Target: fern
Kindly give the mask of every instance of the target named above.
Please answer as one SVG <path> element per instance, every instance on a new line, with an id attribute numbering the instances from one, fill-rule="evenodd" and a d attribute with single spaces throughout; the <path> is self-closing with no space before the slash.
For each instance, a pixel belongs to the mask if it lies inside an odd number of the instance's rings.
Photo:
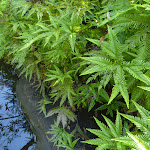
<path id="1" fill-rule="evenodd" d="M 46 117 L 49 117 L 55 114 L 57 114 L 57 127 L 60 123 L 61 121 L 64 129 L 65 128 L 67 124 L 67 121 L 68 119 L 74 122 L 76 118 L 75 114 L 68 109 L 64 107 L 56 107 L 52 109 L 47 113 Z"/>
<path id="2" fill-rule="evenodd" d="M 108 96 L 106 91 L 103 89 L 102 89 L 98 91 L 98 87 L 99 85 L 95 83 L 90 83 L 92 84 L 86 85 L 79 86 L 79 87 L 76 91 L 76 96 L 72 99 L 74 99 L 74 105 L 77 105 L 77 108 L 81 107 L 84 108 L 88 106 L 88 111 L 91 111 L 94 106 L 95 106 L 97 102 L 102 103 L 104 102 L 102 101 L 106 101 L 109 102 L 107 101 L 109 98 L 109 96 Z"/>
<path id="3" fill-rule="evenodd" d="M 55 97 L 54 102 L 55 102 L 60 98 L 61 98 L 60 105 L 61 107 L 63 103 L 68 99 L 70 105 L 73 106 L 73 101 L 72 96 L 76 94 L 74 93 L 73 88 L 73 83 L 71 75 L 70 74 L 74 71 L 69 71 L 65 73 L 62 72 L 58 67 L 54 66 L 56 70 L 57 71 L 53 70 L 47 70 L 50 71 L 46 74 L 47 78 L 45 81 L 53 81 L 52 85 L 51 86 L 55 88 L 53 90 L 52 88 L 51 97 Z"/>
<path id="4" fill-rule="evenodd" d="M 113 115 L 118 109 L 127 113 L 122 98 L 131 112 L 136 111 L 136 107 L 141 114 L 141 118 L 125 114 L 121 115 L 133 123 L 138 127 L 131 131 L 140 131 L 140 135 L 138 132 L 125 132 L 126 122 L 123 127 L 119 112 L 117 114 L 116 121 L 114 124 L 111 120 L 104 116 L 107 126 L 95 119 L 101 130 L 91 129 L 87 129 L 99 138 L 87 141 L 87 143 L 97 145 L 97 149 L 128 149 L 130 148 L 139 149 L 140 143 L 146 150 L 149 145 L 149 112 L 142 107 L 135 103 L 136 102 L 143 104 L 145 108 L 149 108 L 149 100 L 150 96 L 149 92 L 150 78 L 150 57 L 149 53 L 150 49 L 150 36 L 149 32 L 150 26 L 150 17 L 149 13 L 150 3 L 148 0 L 138 0 L 134 1 L 128 0 L 91 0 L 73 0 L 75 1 L 64 0 L 60 1 L 56 0 L 31 1 L 17 0 L 0 0 L 0 58 L 4 58 L 18 69 L 21 76 L 23 74 L 30 80 L 33 78 L 39 82 L 37 86 L 41 88 L 43 98 L 39 103 L 39 110 L 46 115 L 46 105 L 53 102 L 60 101 L 60 106 L 49 111 L 47 117 L 54 114 L 58 114 L 56 126 L 52 129 L 53 136 L 52 140 L 57 146 L 72 150 L 78 140 L 73 141 L 73 137 L 67 133 L 63 135 L 62 131 L 58 126 L 62 121 L 62 126 L 65 128 L 68 119 L 74 121 L 75 117 L 71 111 L 67 109 L 65 105 L 76 106 L 77 109 L 81 108 L 87 108 L 89 112 L 94 108 L 98 111 L 103 110 L 107 110 L 107 114 Z M 49 90 L 51 100 L 48 100 L 45 93 Z M 96 108 L 99 102 L 100 107 Z M 135 102 L 130 103 L 131 100 Z"/>
<path id="5" fill-rule="evenodd" d="M 143 63 L 142 65 L 137 61 L 133 59 L 131 62 L 126 61 L 123 54 L 126 50 L 127 52 L 126 46 L 122 46 L 118 40 L 115 36 L 111 28 L 109 27 L 108 26 L 109 35 L 108 33 L 109 38 L 109 42 L 103 42 L 102 51 L 102 52 L 106 54 L 106 56 L 102 55 L 89 57 L 81 57 L 89 63 L 89 61 L 91 65 L 89 65 L 90 67 L 85 70 L 80 74 L 82 75 L 91 74 L 97 72 L 99 73 L 100 72 L 104 73 L 110 71 L 112 72 L 113 77 L 115 84 L 112 90 L 112 93 L 109 101 L 108 103 L 109 105 L 112 101 L 119 93 L 119 91 L 125 100 L 127 106 L 129 109 L 129 98 L 127 86 L 126 81 L 125 74 L 125 70 L 135 78 L 147 84 L 150 82 L 149 78 L 141 71 L 139 71 L 145 69 L 149 69 L 148 63 Z M 110 82 L 109 81 L 108 79 L 106 83 Z M 103 86 L 105 85 L 101 85 L 99 86 Z"/>
<path id="6" fill-rule="evenodd" d="M 135 117 L 128 115 L 122 114 L 120 114 L 124 117 L 129 120 L 136 125 L 136 127 L 142 132 L 140 133 L 136 133 L 136 134 L 135 136 L 133 132 L 133 134 L 129 132 L 127 133 L 129 137 L 122 137 L 114 139 L 116 141 L 118 141 L 125 144 L 125 145 L 129 145 L 128 146 L 136 148 L 138 150 L 139 150 L 143 149 L 148 150 L 150 146 L 149 137 L 150 139 L 149 132 L 150 134 L 150 129 L 149 124 L 150 126 L 149 118 L 150 112 L 148 111 L 144 108 L 138 104 L 134 102 L 133 102 L 136 108 L 140 114 L 141 115 L 141 119 L 140 117 Z M 132 139 L 133 141 L 130 140 Z"/>
<path id="7" fill-rule="evenodd" d="M 49 139 L 52 143 L 53 141 L 55 146 L 56 145 L 58 150 L 59 150 L 60 147 L 67 148 L 69 150 L 74 150 L 74 147 L 79 139 L 74 140 L 74 141 L 72 140 L 73 136 L 73 135 L 68 133 L 68 132 L 65 131 L 65 129 L 61 128 L 58 126 L 57 126 L 55 122 L 53 123 L 55 124 L 51 125 L 51 127 L 50 131 L 47 132 L 47 134 L 51 134 L 52 135 L 50 139 Z"/>
<path id="8" fill-rule="evenodd" d="M 130 115 L 122 114 L 121 115 L 132 122 L 132 123 L 136 125 L 136 127 L 142 132 L 129 132 L 129 129 L 126 127 L 128 127 L 124 121 L 124 126 L 123 128 L 122 121 L 120 115 L 121 114 L 117 112 L 116 120 L 114 124 L 111 120 L 104 116 L 104 118 L 107 124 L 107 126 L 106 126 L 102 123 L 99 120 L 95 119 L 97 124 L 100 128 L 100 130 L 94 129 L 88 129 L 88 131 L 89 131 L 99 137 L 97 138 L 85 141 L 83 142 L 90 144 L 99 146 L 96 148 L 99 149 L 116 149 L 118 150 L 123 149 L 134 148 L 137 150 L 144 150 L 142 149 L 148 150 L 150 145 L 149 139 L 150 137 L 149 132 L 150 134 L 150 130 L 149 125 L 150 125 L 149 118 L 150 112 L 138 104 L 134 102 L 133 102 L 136 108 L 140 114 L 141 115 L 141 119 L 140 117 L 134 117 Z M 116 143 L 113 143 L 114 140 Z M 120 144 L 117 143 L 118 141 Z M 125 132 L 122 131 L 125 130 Z"/>
<path id="9" fill-rule="evenodd" d="M 103 123 L 102 123 L 97 119 L 95 117 L 95 120 L 100 129 L 101 130 L 95 129 L 86 129 L 97 136 L 99 137 L 95 139 L 89 139 L 91 140 L 84 141 L 84 143 L 93 144 L 91 145 L 95 145 L 99 146 L 95 149 L 115 149 L 119 148 L 123 150 L 124 150 L 127 148 L 124 146 L 120 143 L 119 143 L 112 141 L 112 139 L 122 136 L 123 132 L 123 128 L 124 128 L 122 125 L 122 121 L 120 116 L 118 112 L 116 118 L 116 122 L 114 123 L 109 119 L 107 117 L 103 116 L 108 126 L 108 127 Z"/>

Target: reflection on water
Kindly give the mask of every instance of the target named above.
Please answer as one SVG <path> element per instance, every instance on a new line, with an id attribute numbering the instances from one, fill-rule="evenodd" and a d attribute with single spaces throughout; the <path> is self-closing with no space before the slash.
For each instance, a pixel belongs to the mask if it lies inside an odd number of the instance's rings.
<path id="1" fill-rule="evenodd" d="M 0 150 L 29 150 L 34 149 L 34 144 L 33 146 L 34 141 L 33 139 L 33 135 L 31 131 L 30 126 L 27 121 L 18 103 L 16 98 L 15 87 L 15 81 L 17 80 L 17 76 L 16 75 L 13 71 L 9 65 L 7 65 L 0 61 Z"/>

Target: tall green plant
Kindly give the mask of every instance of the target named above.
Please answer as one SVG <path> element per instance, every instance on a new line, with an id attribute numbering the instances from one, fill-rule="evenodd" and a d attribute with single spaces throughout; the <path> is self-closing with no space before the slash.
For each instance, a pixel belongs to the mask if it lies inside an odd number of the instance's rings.
<path id="1" fill-rule="evenodd" d="M 98 52 L 97 51 L 97 55 L 93 54 L 88 54 L 93 56 L 89 57 L 82 57 L 87 63 L 89 66 L 80 74 L 83 75 L 97 73 L 98 73 L 104 76 L 105 82 L 100 82 L 100 88 L 106 84 L 112 79 L 110 78 L 108 78 L 111 74 L 114 82 L 114 85 L 108 104 L 112 102 L 113 100 L 119 93 L 120 92 L 124 99 L 128 108 L 129 108 L 129 98 L 128 89 L 126 81 L 128 77 L 132 76 L 132 77 L 141 81 L 145 83 L 145 84 L 149 84 L 150 82 L 150 81 L 149 77 L 144 74 L 143 69 L 149 69 L 149 62 L 144 62 L 140 60 L 134 59 L 127 60 L 125 56 L 124 57 L 124 53 L 128 51 L 128 45 L 126 44 L 121 44 L 117 37 L 115 35 L 113 30 L 108 26 L 108 42 L 104 41 L 101 48 L 103 49 Z M 93 42 L 93 40 L 91 39 L 87 39 L 96 44 L 98 45 L 96 46 L 100 46 L 99 40 Z"/>
<path id="2" fill-rule="evenodd" d="M 148 111 L 138 104 L 134 102 L 133 102 L 136 108 L 140 114 L 141 115 L 141 119 L 140 117 L 135 117 L 130 115 L 122 114 L 121 115 L 125 118 L 132 122 L 136 127 L 137 128 L 132 129 L 132 132 L 128 131 L 130 130 L 128 125 L 125 123 L 128 123 L 124 121 L 124 127 L 123 127 L 121 118 L 119 113 L 117 111 L 117 115 L 116 119 L 115 124 L 109 119 L 108 118 L 104 116 L 104 118 L 107 124 L 107 126 L 106 126 L 102 123 L 99 120 L 95 119 L 97 124 L 100 128 L 100 130 L 94 129 L 86 129 L 97 136 L 99 138 L 91 139 L 83 142 L 90 144 L 99 146 L 95 149 L 99 149 L 103 150 L 107 149 L 114 150 L 112 149 L 119 150 L 126 150 L 132 148 L 136 149 L 137 150 L 149 150 L 150 144 L 150 140 L 149 142 L 150 136 L 150 130 L 149 126 L 150 124 L 149 120 L 150 112 Z"/>
<path id="3" fill-rule="evenodd" d="M 119 113 L 117 112 L 116 120 L 114 124 L 110 119 L 109 119 L 105 116 L 103 116 L 107 124 L 107 126 L 103 123 L 102 123 L 97 119 L 95 117 L 95 120 L 100 129 L 101 130 L 95 129 L 86 129 L 89 131 L 97 136 L 98 136 L 98 138 L 92 139 L 85 141 L 83 142 L 86 143 L 98 146 L 96 149 L 97 150 L 101 150 L 110 149 L 114 150 L 116 149 L 121 150 L 119 149 L 124 150 L 126 150 L 126 148 L 123 144 L 118 142 L 119 141 L 114 142 L 112 139 L 119 137 L 123 137 L 121 136 L 126 135 L 126 132 L 127 128 L 126 129 L 125 131 L 125 127 L 127 126 L 123 127 L 121 118 Z M 124 133 L 123 131 L 124 129 Z"/>
<path id="4" fill-rule="evenodd" d="M 128 137 L 122 137 L 114 139 L 116 141 L 118 141 L 124 144 L 136 149 L 137 150 L 148 150 L 150 146 L 150 111 L 147 110 L 138 104 L 134 102 L 133 102 L 136 108 L 141 116 L 142 117 L 135 117 L 130 115 L 122 114 L 121 115 L 125 118 L 132 122 L 137 128 L 138 130 L 139 128 L 139 131 L 133 132 L 129 133 L 131 132 L 126 133 L 128 134 Z"/>
<path id="5" fill-rule="evenodd" d="M 61 128 L 55 123 L 52 125 L 51 126 L 50 132 L 49 130 L 47 133 L 47 134 L 51 134 L 53 136 L 48 140 L 55 143 L 53 144 L 57 146 L 57 150 L 59 150 L 60 147 L 67 148 L 69 150 L 74 150 L 74 148 L 79 139 L 77 139 L 73 141 L 73 135 L 68 133 L 68 132 L 64 130 L 66 129 Z"/>

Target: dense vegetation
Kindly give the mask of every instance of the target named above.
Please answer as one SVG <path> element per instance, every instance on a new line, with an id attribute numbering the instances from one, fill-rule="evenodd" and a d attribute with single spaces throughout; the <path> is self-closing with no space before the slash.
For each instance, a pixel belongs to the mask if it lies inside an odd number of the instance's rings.
<path id="1" fill-rule="evenodd" d="M 86 143 L 99 146 L 95 150 L 111 149 L 126 150 L 130 149 L 143 150 L 148 150 L 150 146 L 150 106 L 149 102 L 150 98 L 150 32 L 150 0 L 87 0 L 40 0 L 0 0 L 0 58 L 4 58 L 7 62 L 15 66 L 20 73 L 20 75 L 24 74 L 29 80 L 33 79 L 39 83 L 36 87 L 40 89 L 43 98 L 40 102 L 40 112 L 43 112 L 47 118 L 54 114 L 58 114 L 56 122 L 52 127 L 50 133 L 54 135 L 51 140 L 59 147 L 64 147 L 69 150 L 73 150 L 78 139 L 74 139 L 72 135 L 67 133 L 65 130 L 68 120 L 74 121 L 76 117 L 73 111 L 77 111 L 84 108 L 90 112 L 93 109 L 99 113 L 103 110 L 107 111 L 109 118 L 104 115 L 105 123 L 94 118 L 100 129 L 87 129 L 99 138 L 83 141 Z M 55 103 L 59 102 L 60 106 L 49 111 L 45 106 L 50 103 Z M 109 120 L 116 115 L 116 122 Z M 45 91 L 50 91 L 48 96 Z M 62 124 L 62 129 L 58 126 Z"/>

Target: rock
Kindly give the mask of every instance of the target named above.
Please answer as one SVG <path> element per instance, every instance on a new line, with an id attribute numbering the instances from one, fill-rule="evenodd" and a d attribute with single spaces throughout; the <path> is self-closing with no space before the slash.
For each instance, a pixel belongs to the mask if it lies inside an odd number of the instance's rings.
<path id="1" fill-rule="evenodd" d="M 53 143 L 48 141 L 48 137 L 49 138 L 51 137 L 45 133 L 50 129 L 51 124 L 55 123 L 54 122 L 55 116 L 53 116 L 50 118 L 45 118 L 43 113 L 39 113 L 38 107 L 38 103 L 41 99 L 41 97 L 39 93 L 30 85 L 29 81 L 22 77 L 21 78 L 17 83 L 16 90 L 17 97 L 22 109 L 30 123 L 33 129 L 33 131 L 36 137 L 37 142 L 36 147 L 37 150 L 54 150 L 58 149 L 54 146 L 53 147 Z"/>

